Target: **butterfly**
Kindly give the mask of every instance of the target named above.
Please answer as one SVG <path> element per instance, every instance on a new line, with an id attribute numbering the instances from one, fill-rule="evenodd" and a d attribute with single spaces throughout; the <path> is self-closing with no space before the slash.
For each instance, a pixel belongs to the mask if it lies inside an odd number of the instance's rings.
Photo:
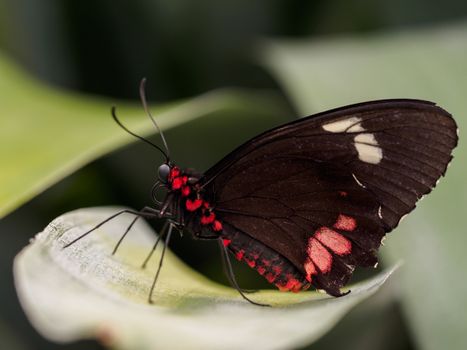
<path id="1" fill-rule="evenodd" d="M 254 304 L 261 305 L 247 297 L 236 281 L 229 255 L 245 263 L 282 291 L 298 292 L 313 287 L 336 297 L 346 295 L 340 290 L 349 280 L 356 267 L 377 267 L 377 252 L 385 235 L 396 227 L 404 216 L 414 209 L 417 201 L 432 190 L 446 170 L 458 141 L 456 123 L 448 112 L 431 102 L 408 99 L 395 99 L 366 102 L 342 107 L 300 119 L 264 132 L 236 148 L 204 173 L 198 173 L 191 169 L 182 169 L 172 161 L 166 140 L 147 107 L 143 80 L 140 87 L 141 99 L 146 112 L 160 133 L 165 149 L 130 131 L 119 121 L 113 107 L 112 114 L 116 122 L 127 132 L 158 149 L 166 158 L 158 170 L 158 179 L 151 192 L 156 205 L 137 211 L 125 210 L 117 213 L 68 244 L 72 244 L 123 212 L 131 212 L 135 217 L 114 249 L 114 253 L 138 218 L 161 219 L 167 220 L 151 252 L 144 262 L 144 267 L 160 241 L 164 240 L 161 262 L 174 229 L 190 232 L 194 238 L 218 241 L 228 279 L 245 299 Z M 155 195 L 160 188 L 166 189 L 165 198 L 160 202 Z M 150 301 L 162 264 L 160 264 L 148 297 Z"/>

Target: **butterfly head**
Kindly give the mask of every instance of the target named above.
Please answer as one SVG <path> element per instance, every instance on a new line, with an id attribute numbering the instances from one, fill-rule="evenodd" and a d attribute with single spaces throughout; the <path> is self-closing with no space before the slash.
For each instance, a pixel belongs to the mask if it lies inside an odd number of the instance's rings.
<path id="1" fill-rule="evenodd" d="M 158 176 L 160 181 L 165 184 L 168 182 L 170 171 L 171 173 L 171 168 L 167 163 L 163 163 L 163 164 L 159 166 L 158 171 Z"/>

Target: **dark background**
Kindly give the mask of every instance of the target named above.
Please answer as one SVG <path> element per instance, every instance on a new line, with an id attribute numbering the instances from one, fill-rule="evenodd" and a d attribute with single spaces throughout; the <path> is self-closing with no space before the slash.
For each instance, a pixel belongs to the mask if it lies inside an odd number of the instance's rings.
<path id="1" fill-rule="evenodd" d="M 271 37 L 318 37 L 345 34 L 363 35 L 377 31 L 389 31 L 405 27 L 420 27 L 464 19 L 467 13 L 467 2 L 448 0 L 441 2 L 432 0 L 356 1 L 335 0 L 317 1 L 264 0 L 260 1 L 171 0 L 158 1 L 118 1 L 0 0 L 0 47 L 33 75 L 58 87 L 123 99 L 136 99 L 138 82 L 145 75 L 154 88 L 147 91 L 151 102 L 169 101 L 192 96 L 221 87 L 240 87 L 274 89 L 281 93 L 273 78 L 255 63 L 255 47 L 260 39 Z M 54 218 L 67 211 L 82 207 L 117 204 L 138 208 L 148 203 L 148 194 L 157 164 L 153 163 L 154 155 L 143 145 L 135 143 L 94 162 L 51 188 L 1 221 L 0 266 L 0 323 L 2 348 L 15 349 L 99 349 L 100 345 L 91 341 L 62 345 L 47 342 L 30 326 L 19 305 L 13 285 L 11 269 L 14 256 L 31 238 Z M 309 348 L 323 349 L 340 345 L 346 348 L 413 349 L 415 345 L 404 323 L 396 303 L 377 307 L 369 311 L 362 307 L 352 311 L 333 331 Z M 220 271 L 218 251 L 208 243 L 194 242 L 187 237 L 173 240 L 172 248 L 183 260 L 212 278 L 226 283 Z M 237 266 L 241 283 L 250 287 L 267 287 L 250 269 Z M 295 114 L 292 106 L 288 106 L 291 119 Z M 190 166 L 207 166 L 196 161 Z M 169 142 L 177 137 L 168 133 Z M 367 327 L 363 333 L 359 325 Z"/>

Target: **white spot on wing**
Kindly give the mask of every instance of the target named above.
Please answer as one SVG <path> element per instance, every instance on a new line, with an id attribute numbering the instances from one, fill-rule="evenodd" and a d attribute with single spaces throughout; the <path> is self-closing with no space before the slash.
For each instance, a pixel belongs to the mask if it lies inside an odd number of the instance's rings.
<path id="1" fill-rule="evenodd" d="M 381 219 L 383 219 L 382 212 L 382 208 L 383 207 L 379 206 L 378 211 L 378 217 Z"/>
<path id="2" fill-rule="evenodd" d="M 374 164 L 379 164 L 383 157 L 382 150 L 381 148 L 377 146 L 359 143 L 355 142 L 355 146 L 357 150 L 359 159 L 364 162 Z"/>
<path id="3" fill-rule="evenodd" d="M 370 133 L 363 133 L 358 135 L 354 137 L 355 146 L 358 152 L 359 159 L 365 162 L 373 164 L 377 164 L 381 161 L 383 157 L 382 150 L 379 146 L 375 138 L 374 134 Z"/>
<path id="4" fill-rule="evenodd" d="M 379 146 L 373 133 L 361 133 L 354 137 L 354 144 L 360 160 L 367 163 L 374 164 L 379 164 L 383 157 L 382 149 Z M 366 131 L 361 125 L 362 118 L 352 117 L 351 118 L 340 120 L 325 124 L 321 127 L 325 130 L 334 133 L 340 133 L 344 132 L 349 133 L 356 133 Z"/>
<path id="5" fill-rule="evenodd" d="M 361 143 L 378 146 L 378 142 L 376 140 L 373 133 L 362 133 L 356 136 L 355 135 L 354 141 L 360 143 Z"/>
<path id="6" fill-rule="evenodd" d="M 356 117 L 352 117 L 350 118 L 333 122 L 326 124 L 323 125 L 322 128 L 327 131 L 335 133 L 342 132 L 353 132 L 364 131 L 360 124 L 361 120 L 360 118 Z"/>

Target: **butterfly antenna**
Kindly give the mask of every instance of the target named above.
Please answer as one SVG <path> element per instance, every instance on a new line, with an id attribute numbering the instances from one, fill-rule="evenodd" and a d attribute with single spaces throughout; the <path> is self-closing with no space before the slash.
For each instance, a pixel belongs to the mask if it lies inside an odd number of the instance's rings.
<path id="1" fill-rule="evenodd" d="M 164 152 L 161 148 L 145 138 L 132 132 L 126 127 L 123 124 L 118 118 L 116 114 L 116 107 L 112 106 L 111 110 L 111 114 L 116 123 L 124 130 L 131 135 L 143 141 L 157 149 L 165 156 L 167 163 L 169 160 L 169 158 L 166 152 Z"/>
<path id="2" fill-rule="evenodd" d="M 143 78 L 141 81 L 139 90 L 141 102 L 146 113 L 151 120 L 153 124 L 158 131 L 160 135 L 165 148 L 166 149 L 167 159 L 168 161 L 170 158 L 170 153 L 167 142 L 161 129 L 158 124 L 157 124 L 148 107 L 145 90 L 146 78 Z"/>

